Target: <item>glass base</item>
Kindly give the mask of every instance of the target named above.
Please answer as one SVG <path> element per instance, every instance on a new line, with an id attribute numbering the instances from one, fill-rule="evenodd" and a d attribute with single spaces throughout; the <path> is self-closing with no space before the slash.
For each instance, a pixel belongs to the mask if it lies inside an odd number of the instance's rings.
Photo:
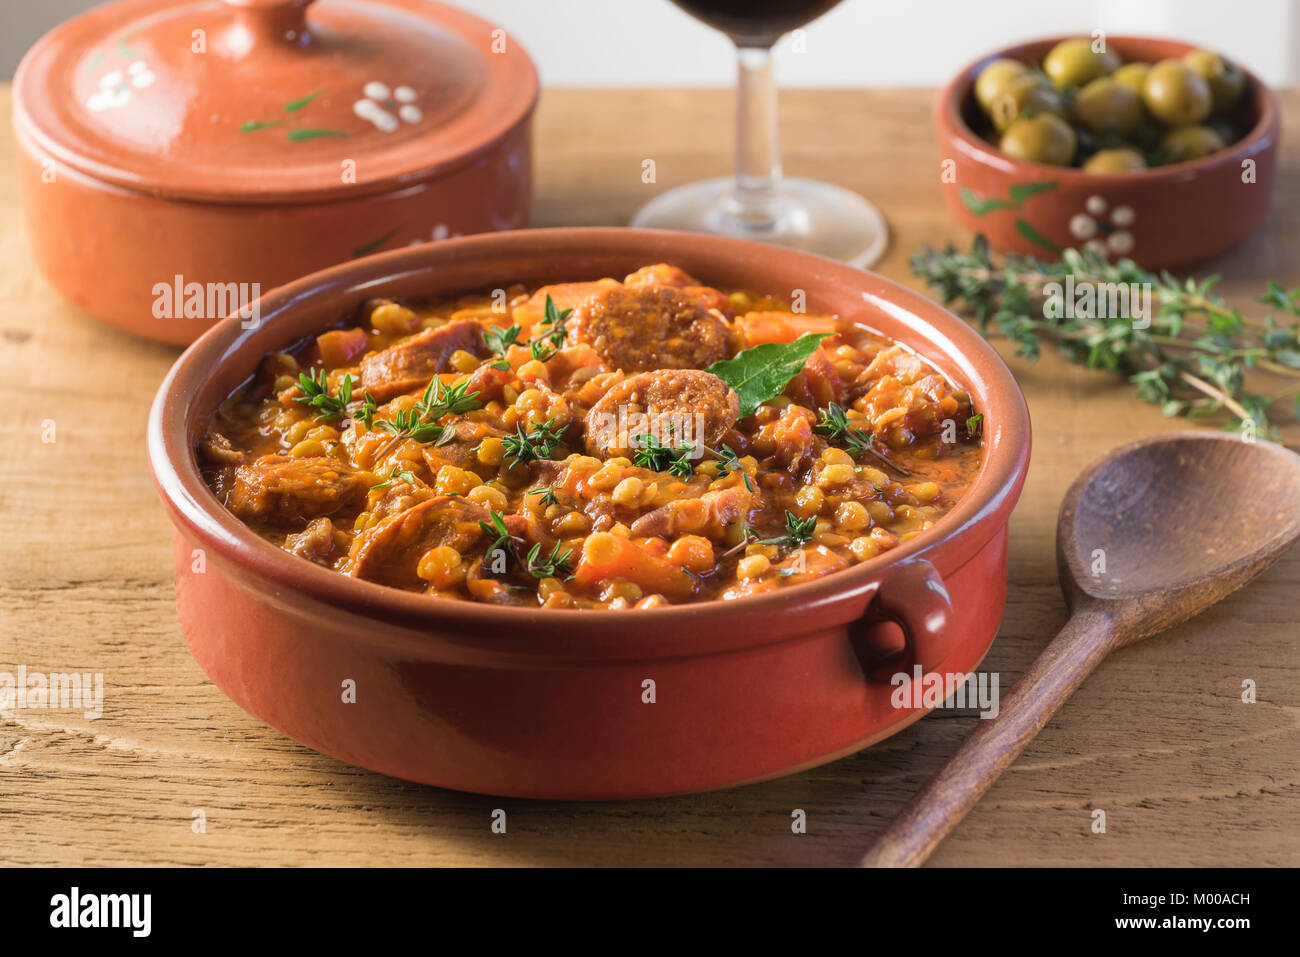
<path id="1" fill-rule="evenodd" d="M 667 191 L 649 202 L 636 213 L 629 224 L 634 227 L 684 230 L 759 241 L 815 253 L 866 269 L 878 260 L 888 245 L 889 228 L 879 209 L 855 192 L 829 184 L 810 180 L 782 178 L 758 206 L 761 212 L 754 213 L 754 202 L 742 207 L 736 196 L 736 180 L 729 177 L 687 184 Z"/>

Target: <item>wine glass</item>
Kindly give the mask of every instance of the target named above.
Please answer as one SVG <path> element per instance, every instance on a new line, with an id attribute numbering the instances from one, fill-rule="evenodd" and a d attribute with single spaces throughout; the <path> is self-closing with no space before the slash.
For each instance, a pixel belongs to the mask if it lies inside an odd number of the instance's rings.
<path id="1" fill-rule="evenodd" d="M 631 226 L 695 231 L 762 241 L 820 254 L 862 267 L 873 264 L 885 250 L 889 229 L 878 208 L 853 191 L 823 182 L 783 177 L 779 152 L 776 92 L 773 80 L 771 48 L 782 34 L 813 20 L 836 5 L 840 0 L 671 0 L 696 18 L 726 33 L 736 45 L 739 64 L 736 137 L 736 175 L 693 183 L 665 191 L 640 209 L 632 219 Z"/>

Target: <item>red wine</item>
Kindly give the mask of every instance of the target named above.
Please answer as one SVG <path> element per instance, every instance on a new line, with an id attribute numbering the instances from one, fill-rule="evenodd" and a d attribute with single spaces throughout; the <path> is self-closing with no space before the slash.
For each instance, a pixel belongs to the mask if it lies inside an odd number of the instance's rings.
<path id="1" fill-rule="evenodd" d="M 840 0 L 671 0 L 677 5 L 698 19 L 730 36 L 740 46 L 771 46 L 783 34 L 813 20 L 837 5 Z"/>

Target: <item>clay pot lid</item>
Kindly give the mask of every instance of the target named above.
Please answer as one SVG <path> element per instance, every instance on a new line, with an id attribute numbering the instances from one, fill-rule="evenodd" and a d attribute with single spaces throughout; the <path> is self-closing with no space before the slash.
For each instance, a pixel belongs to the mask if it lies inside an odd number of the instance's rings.
<path id="1" fill-rule="evenodd" d="M 515 38 L 472 15 L 426 0 L 123 0 L 94 9 L 57 27 L 31 48 L 15 78 L 15 124 L 47 158 L 107 182 L 149 194 L 177 198 L 247 203 L 333 199 L 403 187 L 472 160 L 528 117 L 538 95 L 537 73 Z"/>

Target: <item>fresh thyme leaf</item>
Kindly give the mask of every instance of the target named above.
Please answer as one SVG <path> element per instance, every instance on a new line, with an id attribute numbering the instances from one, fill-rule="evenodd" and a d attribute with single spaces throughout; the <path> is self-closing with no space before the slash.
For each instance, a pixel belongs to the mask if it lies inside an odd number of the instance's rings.
<path id="1" fill-rule="evenodd" d="M 512 459 L 514 465 L 522 465 L 536 460 L 549 459 L 560 442 L 561 429 L 555 429 L 555 420 L 552 418 L 525 433 L 522 422 L 516 425 L 516 435 L 503 436 L 502 441 L 507 458 Z"/>
<path id="2" fill-rule="evenodd" d="M 853 428 L 847 418 L 846 410 L 832 401 L 821 413 L 818 423 L 814 427 L 814 431 L 827 437 L 829 441 L 843 445 L 854 457 L 858 457 L 863 453 L 873 448 L 873 436 L 862 430 Z"/>
<path id="3" fill-rule="evenodd" d="M 558 578 L 569 573 L 571 569 L 572 550 L 566 549 L 561 551 L 558 541 L 553 547 L 550 553 L 545 559 L 541 559 L 541 543 L 534 544 L 527 554 L 525 563 L 527 571 L 537 579 L 551 578 Z"/>
<path id="4" fill-rule="evenodd" d="M 415 408 L 421 412 L 423 418 L 428 421 L 435 421 L 447 415 L 459 415 L 481 408 L 482 404 L 477 398 L 478 392 L 467 392 L 470 380 L 466 379 L 452 386 L 446 386 L 438 375 L 434 375 Z"/>
<path id="5" fill-rule="evenodd" d="M 484 329 L 483 336 L 485 344 L 497 358 L 488 363 L 490 367 L 502 371 L 510 369 L 510 362 L 505 358 L 505 354 L 512 345 L 528 345 L 527 341 L 520 341 L 519 336 L 523 328 L 516 323 L 504 329 L 491 326 Z"/>
<path id="6" fill-rule="evenodd" d="M 374 428 L 373 417 L 377 410 L 378 406 L 377 401 L 371 392 L 367 391 L 364 395 L 363 403 L 353 414 L 354 419 L 363 423 L 368 430 Z"/>
<path id="7" fill-rule="evenodd" d="M 754 538 L 744 544 L 774 545 L 784 548 L 797 548 L 811 540 L 817 526 L 817 516 L 813 515 L 803 520 L 787 509 L 785 513 L 786 519 L 785 532 L 777 536 L 766 538 Z M 747 527 L 746 532 L 747 536 L 753 534 L 752 530 Z"/>
<path id="8" fill-rule="evenodd" d="M 449 415 L 459 415 L 481 408 L 476 392 L 467 392 L 468 379 L 449 387 L 436 374 L 412 408 L 395 412 L 390 419 L 373 419 L 375 409 L 373 397 L 367 393 L 364 409 L 367 413 L 366 424 L 393 436 L 393 441 L 408 439 L 423 443 L 433 442 L 438 446 L 446 445 L 456 437 L 455 429 L 450 425 L 442 425 L 437 421 Z"/>
<path id="9" fill-rule="evenodd" d="M 318 411 L 314 421 L 329 421 L 347 416 L 347 405 L 351 402 L 354 377 L 350 374 L 345 374 L 340 382 L 337 394 L 330 394 L 327 379 L 327 375 L 323 369 L 315 369 L 305 373 L 300 373 L 298 386 L 303 395 L 294 397 L 294 401 L 308 406 Z"/>
<path id="10" fill-rule="evenodd" d="M 743 468 L 739 462 L 739 458 L 736 452 L 725 444 L 716 449 L 708 449 L 715 456 L 718 463 L 718 477 L 723 478 L 734 472 L 740 474 L 748 491 L 755 492 L 755 488 L 750 476 Z"/>
<path id="11" fill-rule="evenodd" d="M 1259 301 L 1276 311 L 1253 318 L 1228 305 L 1213 291 L 1218 277 L 1179 280 L 1168 273 L 1153 274 L 1126 259 L 1113 263 L 1090 251 L 1065 250 L 1059 263 L 1011 254 L 995 261 L 986 238 L 978 235 L 969 251 L 922 247 L 911 260 L 912 271 L 934 289 L 945 304 L 955 304 L 977 321 L 984 334 L 1000 333 L 1015 343 L 1018 354 L 1033 360 L 1046 341 L 1079 365 L 1122 373 L 1133 384 L 1138 398 L 1157 405 L 1168 415 L 1203 416 L 1229 412 L 1231 426 L 1260 437 L 1277 438 L 1269 413 L 1278 400 L 1300 395 L 1295 384 L 1277 395 L 1247 389 L 1246 373 L 1261 372 L 1295 380 L 1300 372 L 1300 292 L 1270 281 Z M 1060 294 L 1071 282 L 1077 291 L 1092 289 L 1099 304 L 1108 290 L 1149 290 L 1151 309 L 1140 316 L 1106 314 L 1110 309 L 1045 309 L 1049 301 L 1066 305 Z"/>
<path id="12" fill-rule="evenodd" d="M 736 392 L 739 399 L 739 416 L 743 418 L 752 414 L 764 402 L 781 394 L 792 378 L 802 370 L 805 364 L 822 340 L 829 337 L 831 333 L 806 333 L 790 343 L 766 343 L 737 353 L 734 357 L 714 363 L 706 370 L 722 379 Z"/>
<path id="13" fill-rule="evenodd" d="M 832 401 L 822 412 L 818 422 L 814 427 L 814 431 L 824 435 L 832 442 L 839 443 L 855 458 L 860 458 L 864 455 L 870 455 L 887 466 L 903 475 L 910 475 L 909 471 L 896 463 L 877 449 L 874 443 L 874 437 L 862 430 L 853 428 L 848 420 L 846 410 Z"/>
<path id="14" fill-rule="evenodd" d="M 371 486 L 371 490 L 378 490 L 389 486 L 396 480 L 400 480 L 411 485 L 415 485 L 415 476 L 410 470 L 400 470 L 395 467 L 391 471 L 387 480 L 378 484 Z"/>
<path id="15" fill-rule="evenodd" d="M 664 446 L 653 434 L 642 433 L 632 436 L 632 440 L 642 444 L 634 450 L 633 461 L 637 466 L 660 472 L 667 472 L 681 478 L 688 478 L 693 474 L 694 468 L 693 460 L 698 453 L 693 445 L 686 445 L 679 447 Z"/>
<path id="16" fill-rule="evenodd" d="M 558 498 L 552 486 L 542 486 L 528 491 L 526 495 L 540 495 L 539 502 L 544 508 L 558 503 Z"/>
<path id="17" fill-rule="evenodd" d="M 479 519 L 478 526 L 490 540 L 484 554 L 489 555 L 501 548 L 508 554 L 512 543 L 517 539 L 510 532 L 501 513 L 490 509 L 490 523 Z"/>

